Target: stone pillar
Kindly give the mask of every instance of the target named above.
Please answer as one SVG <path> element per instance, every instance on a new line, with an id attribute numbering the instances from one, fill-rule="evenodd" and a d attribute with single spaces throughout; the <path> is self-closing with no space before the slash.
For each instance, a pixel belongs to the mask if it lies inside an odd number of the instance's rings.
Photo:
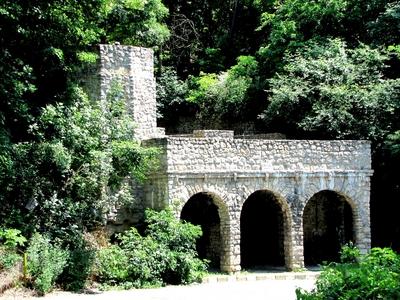
<path id="1" fill-rule="evenodd" d="M 240 236 L 240 214 L 233 212 L 231 214 L 230 225 L 228 229 L 230 233 L 227 235 L 228 247 L 224 250 L 226 250 L 225 255 L 225 260 L 222 264 L 222 258 L 221 260 L 221 271 L 232 273 L 239 272 L 241 269 Z"/>
<path id="2" fill-rule="evenodd" d="M 291 215 L 291 222 L 289 225 L 289 230 L 288 235 L 285 239 L 285 247 L 288 247 L 289 251 L 285 251 L 286 256 L 285 259 L 287 269 L 291 271 L 301 269 L 305 267 L 304 260 L 304 242 L 303 221 L 303 217 L 304 203 L 306 203 L 303 187 L 301 185 L 301 180 L 300 181 L 298 177 L 293 183 L 296 187 L 297 194 L 287 195 L 286 199 L 287 199 L 290 207 Z"/>
<path id="3" fill-rule="evenodd" d="M 300 269 L 304 268 L 304 259 L 303 236 L 303 226 L 302 219 L 294 215 L 293 222 L 290 227 L 291 233 L 289 237 L 291 244 L 291 251 L 284 251 L 289 255 L 285 259 L 287 269 L 291 271 Z M 287 247 L 286 240 L 285 241 L 285 247 Z"/>
<path id="4" fill-rule="evenodd" d="M 370 178 L 365 176 L 362 187 L 360 187 L 360 191 L 355 198 L 354 201 L 357 205 L 357 211 L 353 211 L 354 227 L 355 239 L 356 245 L 360 250 L 362 254 L 366 254 L 370 250 L 371 246 L 371 239 L 370 216 Z"/>

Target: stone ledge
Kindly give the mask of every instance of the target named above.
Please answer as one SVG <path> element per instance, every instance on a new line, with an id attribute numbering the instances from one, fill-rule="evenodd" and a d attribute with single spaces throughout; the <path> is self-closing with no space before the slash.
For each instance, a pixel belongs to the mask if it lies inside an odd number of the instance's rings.
<path id="1" fill-rule="evenodd" d="M 315 280 L 319 277 L 320 273 L 319 271 L 306 271 L 304 272 L 262 272 L 246 273 L 242 273 L 230 275 L 218 274 L 220 275 L 210 275 L 203 278 L 202 283 L 212 283 L 225 282 L 248 281 L 252 281 L 275 280 Z"/>
<path id="2" fill-rule="evenodd" d="M 221 178 L 235 179 L 246 178 L 279 178 L 287 177 L 291 178 L 296 177 L 300 178 L 313 177 L 369 177 L 373 175 L 373 170 L 332 170 L 326 171 L 322 170 L 310 171 L 281 171 L 277 170 L 265 171 L 262 172 L 258 171 L 226 171 L 210 171 L 206 172 L 202 171 L 197 172 L 181 171 L 168 171 L 160 176 L 160 174 L 154 175 L 156 174 L 149 175 L 149 178 L 153 178 L 174 177 L 178 179 L 198 179 Z"/>
<path id="3" fill-rule="evenodd" d="M 196 138 L 205 138 L 232 139 L 234 138 L 234 131 L 230 130 L 194 130 L 193 133 L 193 137 Z"/>

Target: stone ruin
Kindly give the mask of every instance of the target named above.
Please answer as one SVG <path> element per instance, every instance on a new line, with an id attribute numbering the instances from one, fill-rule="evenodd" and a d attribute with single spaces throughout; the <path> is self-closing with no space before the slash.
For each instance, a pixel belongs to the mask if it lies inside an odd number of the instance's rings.
<path id="1" fill-rule="evenodd" d="M 130 113 L 137 126 L 135 134 L 144 146 L 157 146 L 160 150 L 158 170 L 149 175 L 145 183 L 136 187 L 138 201 L 137 208 L 142 211 L 146 207 L 158 209 L 172 207 L 178 217 L 203 227 L 203 237 L 196 243 L 200 257 L 210 260 L 211 266 L 230 273 L 243 269 L 284 267 L 290 271 L 325 262 L 338 260 L 340 247 L 351 240 L 364 254 L 371 247 L 370 218 L 370 207 L 371 149 L 369 141 L 341 140 L 302 140 L 268 139 L 268 135 L 236 136 L 232 130 L 198 130 L 186 135 L 165 135 L 165 131 L 156 125 L 156 91 L 153 70 L 153 53 L 151 49 L 117 45 L 100 45 L 100 62 L 97 79 L 97 95 L 104 102 L 113 79 L 122 83 Z M 114 219 L 115 226 L 129 216 Z"/>

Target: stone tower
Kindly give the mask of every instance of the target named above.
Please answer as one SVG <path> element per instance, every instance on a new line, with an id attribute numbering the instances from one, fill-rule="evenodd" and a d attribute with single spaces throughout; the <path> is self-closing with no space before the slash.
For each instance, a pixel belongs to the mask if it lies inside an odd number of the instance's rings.
<path id="1" fill-rule="evenodd" d="M 100 45 L 100 68 L 99 72 L 100 78 L 100 97 L 101 101 L 105 101 L 114 83 L 118 84 L 123 88 L 127 102 L 128 110 L 136 124 L 135 136 L 140 140 L 163 136 L 165 134 L 163 128 L 157 128 L 156 119 L 157 114 L 156 109 L 156 85 L 154 76 L 153 59 L 153 50 L 147 48 L 128 46 L 116 45 Z"/>

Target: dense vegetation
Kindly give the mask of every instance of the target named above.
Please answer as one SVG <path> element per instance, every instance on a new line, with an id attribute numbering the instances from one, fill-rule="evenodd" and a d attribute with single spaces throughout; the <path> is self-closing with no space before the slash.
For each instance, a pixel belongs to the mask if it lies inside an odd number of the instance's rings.
<path id="1" fill-rule="evenodd" d="M 195 247 L 197 238 L 201 236 L 201 228 L 188 223 L 181 223 L 169 210 L 158 212 L 146 210 L 146 229 L 144 235 L 140 235 L 135 227 L 118 236 L 119 245 L 112 245 L 102 249 L 98 252 L 95 273 L 98 281 L 108 285 L 121 285 L 126 288 L 152 286 L 166 284 L 185 284 L 199 281 L 206 270 L 206 263 L 198 258 Z"/>
<path id="2" fill-rule="evenodd" d="M 158 212 L 148 209 L 144 221 L 145 229 L 142 235 L 134 226 L 125 232 L 117 235 L 117 242 L 111 243 L 105 235 L 98 240 L 91 234 L 86 233 L 79 248 L 73 247 L 64 247 L 62 238 L 55 239 L 48 233 L 34 233 L 29 241 L 29 246 L 23 247 L 27 241 L 17 229 L 0 229 L 0 273 L 12 269 L 18 269 L 22 263 L 21 249 L 25 250 L 26 259 L 23 263 L 23 284 L 33 287 L 40 294 L 44 294 L 52 290 L 57 284 L 65 289 L 75 291 L 83 289 L 90 280 L 96 280 L 104 290 L 111 287 L 128 288 L 153 287 L 168 284 L 187 284 L 200 281 L 207 269 L 207 262 L 199 259 L 196 250 L 196 239 L 200 237 L 202 233 L 200 227 L 178 220 L 170 210 L 166 210 Z M 102 246 L 99 240 L 103 242 Z"/>
<path id="3" fill-rule="evenodd" d="M 369 254 L 361 256 L 357 248 L 345 246 L 342 250 L 341 259 L 342 263 L 334 263 L 325 267 L 317 281 L 316 287 L 313 291 L 309 292 L 298 289 L 296 292 L 298 300 L 349 299 L 399 299 L 400 295 L 400 256 L 392 250 L 388 248 L 373 248 Z"/>
<path id="4" fill-rule="evenodd" d="M 16 1 L 4 0 L 0 4 L 0 157 L 0 240 L 9 244 L 1 248 L 0 270 L 18 263 L 20 250 L 28 246 L 28 251 L 58 258 L 52 270 L 33 265 L 27 270 L 33 278 L 43 278 L 32 283 L 42 292 L 46 292 L 59 275 L 70 285 L 66 288 L 76 289 L 89 275 L 96 256 L 84 235 L 102 225 L 108 212 L 113 206 L 134 202 L 127 179 L 140 181 L 154 162 L 155 149 L 143 149 L 136 141 L 133 132 L 134 125 L 129 118 L 118 85 L 109 96 L 109 106 L 100 108 L 95 99 L 89 99 L 80 85 L 79 77 L 81 72 L 97 61 L 96 44 L 117 42 L 154 47 L 157 60 L 159 121 L 170 132 L 179 131 L 180 121 L 187 120 L 196 125 L 217 128 L 251 129 L 257 132 L 281 132 L 292 138 L 370 139 L 373 144 L 373 166 L 375 170 L 371 194 L 372 237 L 374 246 L 390 246 L 400 251 L 400 223 L 398 218 L 400 187 L 397 174 L 400 161 L 400 3 L 393 0 L 246 0 L 210 1 L 153 0 Z M 131 258 L 129 243 L 156 245 L 168 253 L 167 258 L 148 267 L 157 269 L 157 277 L 147 280 L 154 283 L 171 276 L 173 282 L 191 281 L 196 276 L 180 277 L 170 270 L 173 266 L 187 268 L 180 250 L 149 232 L 144 238 L 133 230 L 120 237 L 120 244 L 104 251 L 116 256 L 122 254 Z M 132 271 L 123 269 L 121 274 L 108 274 L 103 279 L 106 284 L 121 282 L 135 286 L 144 285 Z M 202 264 L 196 260 L 191 267 L 200 271 Z M 32 240 L 25 247 L 22 235 Z"/>

